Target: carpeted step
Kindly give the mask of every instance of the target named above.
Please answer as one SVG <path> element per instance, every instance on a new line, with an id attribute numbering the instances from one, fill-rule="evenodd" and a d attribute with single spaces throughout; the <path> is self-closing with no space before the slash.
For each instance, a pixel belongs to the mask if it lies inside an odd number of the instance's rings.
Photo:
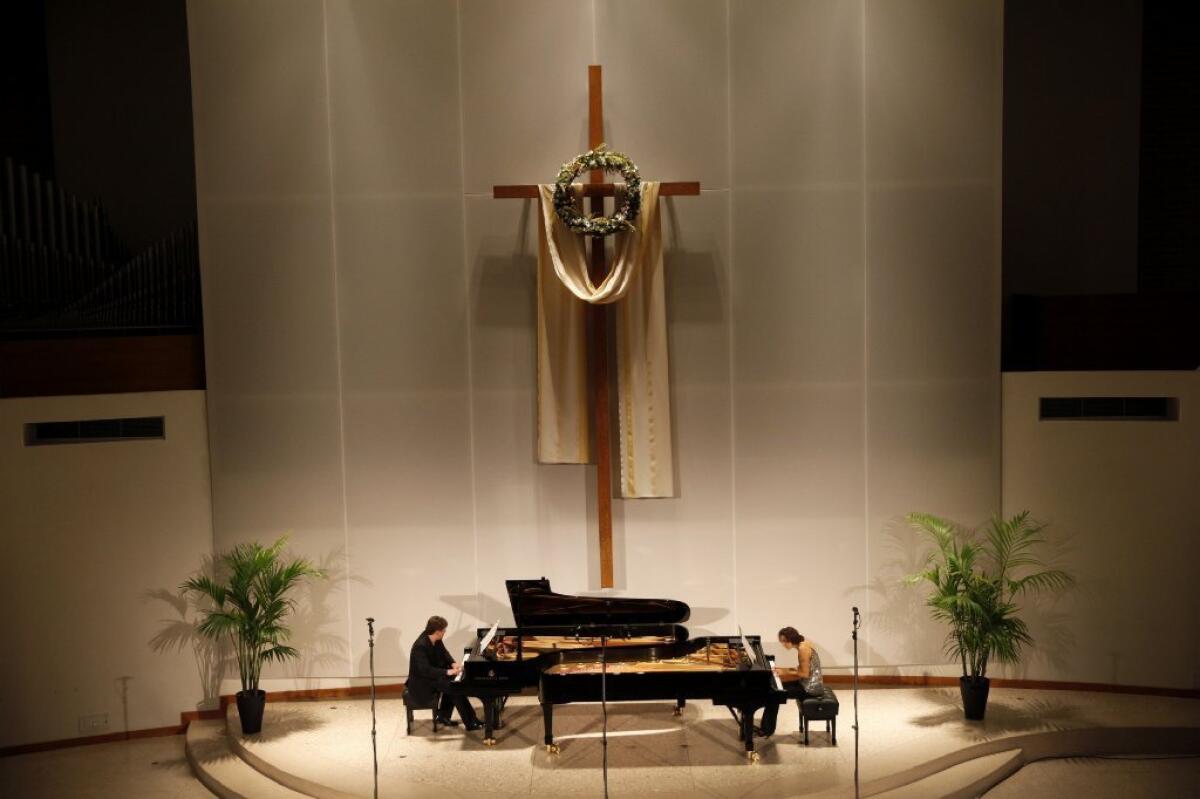
<path id="1" fill-rule="evenodd" d="M 1023 752 L 1019 749 L 1012 749 L 981 756 L 956 764 L 929 776 L 885 792 L 871 795 L 875 799 L 926 799 L 930 797 L 941 797 L 945 799 L 966 799 L 977 797 L 1020 769 L 1023 764 Z"/>
<path id="2" fill-rule="evenodd" d="M 225 719 L 194 721 L 190 723 L 187 731 L 185 747 L 188 759 L 198 779 L 210 790 L 223 799 L 295 799 L 304 795 L 282 785 L 256 770 L 236 754 L 226 733 Z"/>

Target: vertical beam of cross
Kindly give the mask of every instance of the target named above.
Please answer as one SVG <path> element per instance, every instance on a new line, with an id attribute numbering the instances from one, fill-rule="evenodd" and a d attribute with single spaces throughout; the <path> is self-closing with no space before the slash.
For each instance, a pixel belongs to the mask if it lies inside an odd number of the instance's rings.
<path id="1" fill-rule="evenodd" d="M 612 485 L 608 361 L 608 305 L 588 305 L 588 366 L 596 457 L 597 483 L 597 508 L 600 584 L 602 588 L 614 587 L 612 523 Z M 594 149 L 604 143 L 603 120 L 602 74 L 600 65 L 590 65 L 588 70 L 589 114 L 589 149 Z M 605 255 L 605 237 L 591 237 L 590 246 L 589 270 L 593 284 L 599 284 L 608 272 Z M 604 196 L 598 194 L 590 199 L 592 214 L 604 214 Z M 590 176 L 591 183 L 601 183 L 605 180 L 603 170 L 593 170 Z"/>

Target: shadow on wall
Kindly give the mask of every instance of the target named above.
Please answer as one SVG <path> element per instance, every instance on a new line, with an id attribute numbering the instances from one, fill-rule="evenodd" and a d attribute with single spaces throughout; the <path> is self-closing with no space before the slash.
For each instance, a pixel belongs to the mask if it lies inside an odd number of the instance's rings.
<path id="1" fill-rule="evenodd" d="M 721 607 L 693 606 L 690 610 L 689 618 L 684 624 L 692 637 L 729 635 L 736 632 L 736 626 L 732 624 L 730 609 Z M 774 631 L 747 630 L 747 634 L 760 634 L 764 641 L 770 640 Z"/>
<path id="2" fill-rule="evenodd" d="M 290 677 L 305 680 L 304 688 L 315 688 L 320 677 L 339 671 L 346 663 L 348 644 L 344 637 L 328 632 L 327 627 L 344 622 L 331 610 L 331 597 L 349 580 L 364 581 L 347 574 L 344 548 L 337 548 L 318 560 L 316 565 L 326 573 L 326 579 L 310 579 L 302 582 L 296 592 L 294 609 L 287 623 L 292 632 L 290 643 L 300 654 L 299 659 L 283 665 L 273 664 L 264 667 L 263 678 Z M 227 640 L 214 640 L 198 634 L 200 599 L 186 594 L 179 589 L 157 588 L 144 593 L 148 600 L 161 602 L 171 609 L 172 616 L 162 620 L 162 628 L 149 641 L 150 649 L 159 653 L 190 651 L 194 659 L 203 699 L 197 705 L 198 710 L 218 708 L 221 682 L 225 675 L 237 675 L 236 661 Z M 204 556 L 198 573 L 216 578 L 213 556 Z"/>
<path id="3" fill-rule="evenodd" d="M 1073 588 L 1039 595 L 1031 602 L 1022 603 L 1019 616 L 1025 620 L 1033 640 L 1032 646 L 1024 647 L 1020 663 L 1010 665 L 997 665 L 996 674 L 1021 679 L 1036 679 L 1039 675 L 1059 678 L 1070 673 L 1072 662 L 1070 654 L 1076 651 L 1078 643 L 1071 609 L 1080 598 L 1086 598 L 1088 604 L 1113 601 L 1120 595 L 1115 585 L 1104 585 L 1076 573 L 1077 581 Z M 1066 568 L 1063 564 L 1074 561 L 1076 532 L 1057 532 L 1054 526 L 1047 524 L 1046 561 L 1052 568 Z M 1121 654 L 1115 646 L 1107 652 L 1111 667 L 1106 680 L 1114 684 L 1120 682 Z M 1119 609 L 1113 606 L 1110 613 Z"/>
<path id="4" fill-rule="evenodd" d="M 405 675 L 406 668 L 400 670 L 395 673 L 384 673 L 379 670 L 383 664 L 407 663 L 407 654 L 410 643 L 403 642 L 401 636 L 401 629 L 394 627 L 380 627 L 375 638 L 374 657 L 377 680 L 384 680 L 388 681 Z M 365 677 L 370 675 L 370 664 L 371 652 L 369 648 L 360 658 L 355 672 L 357 676 Z"/>
<path id="5" fill-rule="evenodd" d="M 870 643 L 871 617 L 862 620 L 858 640 L 858 662 L 860 669 L 871 667 L 873 674 L 886 675 L 900 675 L 900 669 L 893 665 L 880 665 L 884 659 Z M 852 673 L 854 662 L 854 639 L 848 634 L 840 651 L 836 652 L 824 643 L 809 640 L 820 657 L 823 671 L 830 673 L 837 671 Z M 844 595 L 851 602 L 861 595 L 862 586 L 853 586 L 845 590 Z M 777 661 L 780 665 L 791 666 L 792 662 L 785 662 L 795 658 L 795 653 L 784 653 Z"/>
<path id="6" fill-rule="evenodd" d="M 300 653 L 299 659 L 264 670 L 263 678 L 288 677 L 304 681 L 303 689 L 318 688 L 318 679 L 327 676 L 339 676 L 348 664 L 348 643 L 345 637 L 332 633 L 329 629 L 344 629 L 345 617 L 334 610 L 345 606 L 340 604 L 334 605 L 331 601 L 336 593 L 343 590 L 350 581 L 366 583 L 365 579 L 348 574 L 346 551 L 343 546 L 332 550 L 317 560 L 316 565 L 326 573 L 326 579 L 307 579 L 300 584 L 295 599 L 295 606 L 288 623 L 293 633 L 291 643 Z"/>
<path id="7" fill-rule="evenodd" d="M 872 611 L 868 614 L 864 624 L 877 630 L 894 647 L 889 659 L 898 665 L 941 664 L 948 661 L 943 652 L 944 630 L 931 619 L 925 600 L 927 592 L 922 587 L 909 584 L 905 578 L 924 569 L 927 555 L 931 549 L 928 541 L 917 531 L 912 529 L 902 517 L 896 517 L 885 523 L 882 533 L 882 564 L 876 571 L 868 587 L 872 600 Z M 875 666 L 881 660 L 873 650 L 867 663 Z M 877 669 L 877 673 L 899 673 L 894 668 Z"/>
<path id="8" fill-rule="evenodd" d="M 489 627 L 498 622 L 501 627 L 514 624 L 513 616 L 506 600 L 502 602 L 491 595 L 481 593 L 466 595 L 440 595 L 439 600 L 453 607 L 457 612 L 453 618 L 449 618 L 445 644 L 452 657 L 457 661 L 462 662 L 464 648 L 472 645 L 477 637 L 477 630 L 481 627 Z M 408 659 L 406 652 L 404 663 L 407 672 Z M 414 631 L 417 635 L 422 631 Z"/>
<path id="9" fill-rule="evenodd" d="M 474 314 L 477 322 L 481 328 L 513 328 L 523 331 L 528 330 L 536 314 L 537 285 L 536 278 L 536 258 L 532 255 L 515 254 L 511 256 L 485 256 L 480 259 L 476 270 L 475 303 Z M 499 246 L 498 242 L 488 241 L 483 245 L 490 248 Z"/>
<path id="10" fill-rule="evenodd" d="M 667 296 L 669 319 L 673 323 L 702 325 L 725 322 L 729 287 L 714 255 L 719 246 L 709 235 L 703 242 L 693 242 L 693 249 L 685 249 L 680 232 L 674 198 L 665 198 L 662 202 L 665 212 L 666 229 L 664 233 L 664 266 L 667 276 Z"/>
<path id="11" fill-rule="evenodd" d="M 172 616 L 161 620 L 162 628 L 149 641 L 150 649 L 157 653 L 190 652 L 193 658 L 202 698 L 196 709 L 215 709 L 219 703 L 220 682 L 227 669 L 236 670 L 232 653 L 225 643 L 200 635 L 197 629 L 201 609 L 198 598 L 186 594 L 177 587 L 152 589 L 145 592 L 144 597 L 147 601 L 161 602 L 170 609 Z M 199 573 L 210 577 L 214 576 L 214 564 L 212 556 L 204 556 Z"/>
<path id="12" fill-rule="evenodd" d="M 455 609 L 456 613 L 449 615 L 445 646 L 455 660 L 461 662 L 464 648 L 471 646 L 477 638 L 477 629 L 499 621 L 500 626 L 510 626 L 514 623 L 508 605 L 487 594 L 441 595 L 437 599 Z M 407 676 L 409 668 L 409 654 L 412 644 L 423 632 L 423 625 L 410 630 L 394 627 L 379 627 L 375 645 L 376 678 L 390 678 Z M 355 675 L 364 677 L 370 674 L 370 653 L 368 649 L 359 659 Z M 436 611 L 430 609 L 429 614 L 433 615 Z M 380 671 L 381 665 L 388 673 Z"/>

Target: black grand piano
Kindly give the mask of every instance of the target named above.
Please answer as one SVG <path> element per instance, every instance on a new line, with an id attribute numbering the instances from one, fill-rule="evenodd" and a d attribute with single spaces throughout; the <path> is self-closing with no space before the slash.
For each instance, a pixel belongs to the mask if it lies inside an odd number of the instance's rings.
<path id="1" fill-rule="evenodd" d="M 546 578 L 534 580 L 506 580 L 516 627 L 495 629 L 482 628 L 464 657 L 462 673 L 451 689 L 482 700 L 484 712 L 484 743 L 493 746 L 508 696 L 536 687 L 543 712 L 545 745 L 550 753 L 559 751 L 553 737 L 553 705 L 574 702 L 623 701 L 663 699 L 673 701 L 678 715 L 689 699 L 706 699 L 730 709 L 749 757 L 754 761 L 754 715 L 760 708 L 785 701 L 757 636 L 715 636 L 691 638 L 682 623 L 691 615 L 687 603 L 672 600 L 575 596 L 553 593 Z"/>

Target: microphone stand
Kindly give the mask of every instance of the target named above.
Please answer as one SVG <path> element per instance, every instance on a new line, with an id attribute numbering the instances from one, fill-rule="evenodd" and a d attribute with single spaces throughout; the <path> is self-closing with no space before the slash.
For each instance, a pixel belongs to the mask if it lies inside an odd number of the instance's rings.
<path id="1" fill-rule="evenodd" d="M 858 693 L 859 689 L 858 680 L 859 665 L 858 660 L 858 632 L 861 622 L 860 615 L 858 607 L 853 607 L 853 618 L 852 635 L 854 651 L 853 688 L 854 720 L 853 727 L 855 734 L 855 770 L 854 774 L 855 794 L 855 799 L 859 799 L 860 795 L 859 750 Z"/>
<path id="2" fill-rule="evenodd" d="M 373 656 L 374 642 L 374 617 L 367 617 L 368 632 L 371 696 L 371 706 L 372 722 L 371 735 L 373 758 L 374 798 L 378 799 L 379 793 L 378 772 L 376 717 L 376 692 Z"/>
<path id="3" fill-rule="evenodd" d="M 601 636 L 601 693 L 603 722 L 602 728 L 603 780 L 605 799 L 609 797 L 608 786 L 607 713 L 607 695 L 606 691 L 607 669 L 607 644 L 611 623 L 611 600 L 606 598 L 606 623 Z"/>

